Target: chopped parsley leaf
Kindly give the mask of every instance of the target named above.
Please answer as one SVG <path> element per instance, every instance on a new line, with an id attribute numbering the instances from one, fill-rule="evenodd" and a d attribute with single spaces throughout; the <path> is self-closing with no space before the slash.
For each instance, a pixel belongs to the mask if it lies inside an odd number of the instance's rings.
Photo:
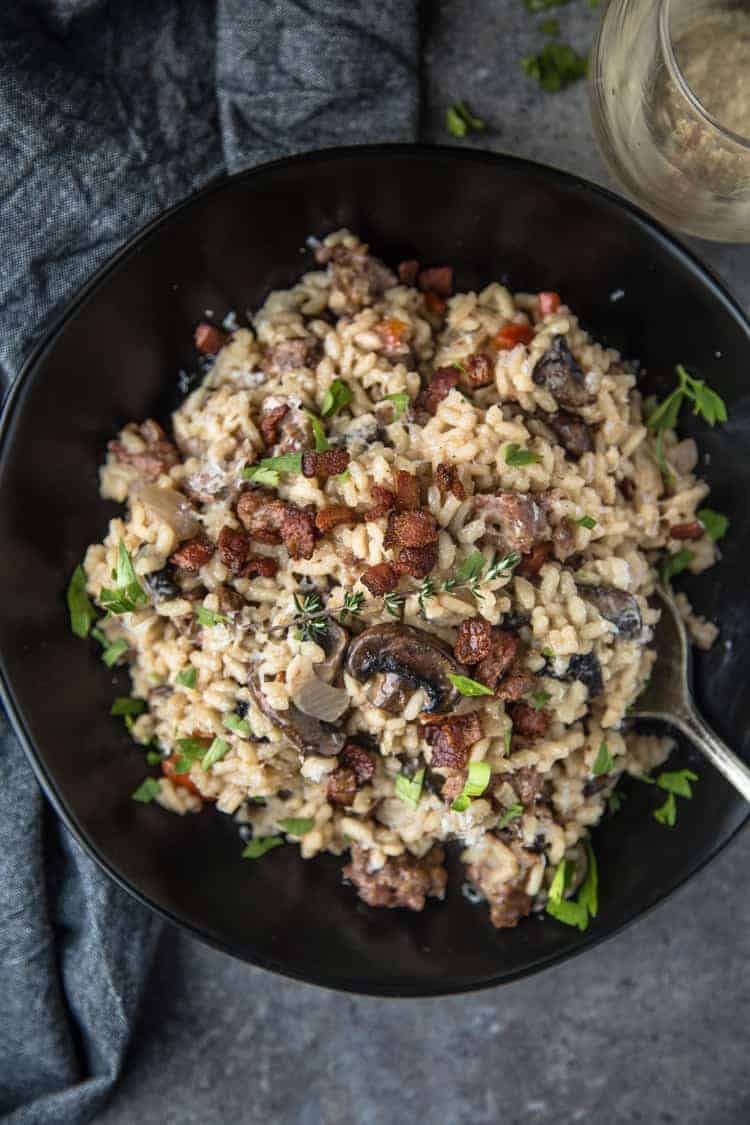
<path id="1" fill-rule="evenodd" d="M 618 812 L 627 798 L 625 793 L 616 789 L 610 796 L 608 800 L 608 809 L 610 814 L 613 815 Z"/>
<path id="2" fill-rule="evenodd" d="M 558 867 L 549 891 L 546 912 L 564 924 L 577 927 L 583 933 L 588 927 L 590 918 L 595 917 L 598 911 L 598 871 L 593 849 L 587 843 L 588 870 L 584 881 L 581 886 L 575 899 L 564 899 L 564 892 L 575 871 L 568 860 L 563 859 Z"/>
<path id="3" fill-rule="evenodd" d="M 183 774 L 189 771 L 193 762 L 202 757 L 207 751 L 206 743 L 207 739 L 202 738 L 191 737 L 187 738 L 178 739 L 175 744 L 178 752 L 178 757 L 174 764 L 174 772 L 177 774 Z"/>
<path id="4" fill-rule="evenodd" d="M 145 700 L 135 697 L 117 697 L 112 704 L 110 711 L 110 715 L 115 716 L 124 716 L 139 715 L 147 709 L 147 704 Z"/>
<path id="5" fill-rule="evenodd" d="M 557 41 L 548 41 L 536 55 L 529 55 L 522 58 L 521 67 L 526 75 L 537 82 L 541 88 L 547 92 L 555 92 L 572 82 L 584 76 L 587 71 L 587 58 L 578 54 L 569 44 Z"/>
<path id="6" fill-rule="evenodd" d="M 529 13 L 536 14 L 547 10 L 566 5 L 571 0 L 524 0 L 524 5 Z"/>
<path id="7" fill-rule="evenodd" d="M 191 666 L 190 668 L 183 670 L 176 675 L 175 682 L 180 685 L 193 689 L 196 684 L 197 671 L 195 667 Z"/>
<path id="8" fill-rule="evenodd" d="M 720 513 L 708 508 L 704 508 L 697 511 L 696 515 L 698 520 L 704 528 L 709 537 L 714 541 L 718 541 L 724 537 L 729 527 L 729 521 L 727 517 Z"/>
<path id="9" fill-rule="evenodd" d="M 229 743 L 219 737 L 215 737 L 211 745 L 202 760 L 201 764 L 203 771 L 208 771 L 213 765 L 221 760 L 229 751 L 230 747 Z"/>
<path id="10" fill-rule="evenodd" d="M 146 755 L 146 761 L 148 765 L 153 765 L 161 763 L 163 759 L 162 754 L 157 750 L 149 750 Z"/>
<path id="11" fill-rule="evenodd" d="M 451 807 L 454 811 L 461 812 L 468 808 L 472 798 L 481 796 L 486 789 L 490 779 L 490 765 L 486 762 L 470 762 L 468 769 L 468 775 L 461 794 L 454 800 Z"/>
<path id="12" fill-rule="evenodd" d="M 409 395 L 405 392 L 398 392 L 385 396 L 385 401 L 389 401 L 393 403 L 394 407 L 394 421 L 399 419 L 405 412 L 409 406 L 410 400 Z"/>
<path id="13" fill-rule="evenodd" d="M 521 448 L 518 443 L 510 443 L 505 450 L 505 461 L 509 466 L 520 467 L 535 463 L 540 462 L 542 458 L 539 454 L 529 450 Z"/>
<path id="14" fill-rule="evenodd" d="M 493 695 L 493 691 L 481 683 L 463 675 L 448 673 L 447 676 L 453 686 L 458 690 L 460 694 L 468 697 Z"/>
<path id="15" fill-rule="evenodd" d="M 256 859 L 261 857 L 271 850 L 284 844 L 283 838 L 279 836 L 267 836 L 257 838 L 252 840 L 247 844 L 242 853 L 242 858 Z"/>
<path id="16" fill-rule="evenodd" d="M 555 18 L 549 18 L 542 21 L 538 26 L 539 31 L 543 34 L 553 38 L 558 36 L 560 28 L 559 20 Z"/>
<path id="17" fill-rule="evenodd" d="M 301 837 L 310 831 L 314 826 L 314 819 L 307 817 L 293 818 L 293 817 L 278 821 L 278 827 L 283 831 L 294 836 Z"/>
<path id="18" fill-rule="evenodd" d="M 421 797 L 423 783 L 425 772 L 424 766 L 414 774 L 411 778 L 402 773 L 397 776 L 395 780 L 395 791 L 397 796 L 414 807 L 416 807 Z"/>
<path id="19" fill-rule="evenodd" d="M 199 606 L 196 610 L 196 616 L 199 624 L 205 627 L 213 627 L 222 624 L 229 624 L 229 617 L 213 611 L 203 606 Z"/>
<path id="20" fill-rule="evenodd" d="M 536 710 L 542 710 L 552 697 L 549 692 L 543 690 L 541 691 L 532 693 L 530 697 L 530 705 Z"/>
<path id="21" fill-rule="evenodd" d="M 335 415 L 341 411 L 353 399 L 353 393 L 349 386 L 340 379 L 335 378 L 325 393 L 321 410 L 321 416 L 326 419 Z"/>
<path id="22" fill-rule="evenodd" d="M 222 721 L 224 726 L 235 733 L 247 736 L 252 736 L 253 732 L 250 723 L 235 713 L 224 716 Z"/>
<path id="23" fill-rule="evenodd" d="M 686 549 L 682 549 L 673 555 L 669 556 L 662 565 L 660 574 L 662 583 L 665 587 L 669 588 L 671 584 L 671 579 L 685 570 L 693 560 L 695 556 L 693 551 Z"/>
<path id="24" fill-rule="evenodd" d="M 607 745 L 606 741 L 602 741 L 592 768 L 592 777 L 598 777 L 607 773 L 614 767 L 614 760 Z"/>
<path id="25" fill-rule="evenodd" d="M 83 566 L 79 564 L 75 569 L 72 575 L 67 589 L 66 598 L 70 616 L 71 628 L 74 634 L 80 638 L 85 638 L 97 616 L 96 611 L 86 592 L 86 578 Z"/>
<path id="26" fill-rule="evenodd" d="M 591 517 L 586 515 L 575 521 L 578 525 L 586 528 L 590 530 L 596 527 L 597 521 Z"/>
<path id="27" fill-rule="evenodd" d="M 279 484 L 279 474 L 283 472 L 298 473 L 302 471 L 302 453 L 288 453 L 276 457 L 264 458 L 255 465 L 243 468 L 241 476 L 245 479 L 274 487 Z"/>
<path id="28" fill-rule="evenodd" d="M 117 568 L 111 573 L 114 584 L 112 589 L 102 588 L 99 599 L 102 605 L 110 614 L 122 614 L 136 611 L 142 605 L 148 603 L 148 598 L 135 573 L 130 556 L 122 540 L 119 540 Z"/>
<path id="29" fill-rule="evenodd" d="M 118 659 L 128 651 L 128 642 L 123 638 L 118 638 L 111 644 L 106 645 L 102 653 L 101 658 L 107 667 L 111 667 L 116 663 Z"/>
<path id="30" fill-rule="evenodd" d="M 151 803 L 160 793 L 160 783 L 157 779 L 151 778 L 146 778 L 131 795 L 131 799 L 143 803 Z"/>
<path id="31" fill-rule="evenodd" d="M 663 804 L 653 812 L 654 819 L 661 824 L 670 827 L 674 827 L 677 819 L 677 813 L 676 800 L 674 794 L 670 792 Z"/>
<path id="32" fill-rule="evenodd" d="M 696 782 L 699 776 L 689 769 L 683 769 L 677 771 L 660 773 L 656 780 L 656 785 L 666 791 L 670 792 L 686 799 L 692 799 L 692 791 L 691 782 Z"/>
<path id="33" fill-rule="evenodd" d="M 313 433 L 315 452 L 325 452 L 329 450 L 330 446 L 324 428 L 320 419 L 314 414 L 309 411 L 305 411 L 310 420 Z"/>
<path id="34" fill-rule="evenodd" d="M 510 823 L 523 815 L 523 805 L 516 803 L 507 809 L 498 821 L 495 827 L 499 830 L 505 827 Z"/>
<path id="35" fill-rule="evenodd" d="M 464 137 L 469 130 L 476 131 L 482 131 L 486 128 L 484 120 L 473 115 L 466 103 L 461 101 L 449 106 L 446 112 L 446 126 L 451 135 L 459 138 Z"/>

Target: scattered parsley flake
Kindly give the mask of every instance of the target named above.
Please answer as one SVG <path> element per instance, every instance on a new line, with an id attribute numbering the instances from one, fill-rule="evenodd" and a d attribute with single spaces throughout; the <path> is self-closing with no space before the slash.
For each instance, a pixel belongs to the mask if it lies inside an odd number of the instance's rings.
<path id="1" fill-rule="evenodd" d="M 80 638 L 85 638 L 89 633 L 91 626 L 97 617 L 96 611 L 86 592 L 86 576 L 83 567 L 80 563 L 75 569 L 72 575 L 67 589 L 66 598 L 70 616 L 71 628 L 74 634 Z"/>
<path id="2" fill-rule="evenodd" d="M 217 736 L 213 740 L 201 763 L 202 769 L 207 772 L 211 767 L 222 759 L 230 751 L 230 744 Z"/>
<path id="3" fill-rule="evenodd" d="M 107 667 L 112 667 L 117 661 L 123 655 L 128 651 L 129 646 L 127 641 L 123 638 L 118 638 L 112 644 L 108 644 L 102 653 L 101 658 Z"/>
<path id="4" fill-rule="evenodd" d="M 504 813 L 498 821 L 495 827 L 499 830 L 505 827 L 510 823 L 523 815 L 523 806 L 519 802 L 509 807 Z"/>
<path id="5" fill-rule="evenodd" d="M 592 776 L 597 777 L 609 773 L 614 765 L 614 760 L 610 752 L 606 741 L 601 741 L 597 755 L 592 767 Z"/>
<path id="6" fill-rule="evenodd" d="M 327 452 L 330 447 L 322 422 L 316 415 L 309 411 L 305 411 L 310 420 L 313 433 L 315 452 Z"/>
<path id="7" fill-rule="evenodd" d="M 460 694 L 469 697 L 493 695 L 493 691 L 481 683 L 468 677 L 459 674 L 448 673 L 447 676 L 452 685 L 458 690 Z"/>
<path id="8" fill-rule="evenodd" d="M 505 450 L 505 461 L 509 466 L 520 467 L 539 462 L 542 460 L 541 455 L 532 451 L 523 448 L 517 443 L 510 443 Z"/>
<path id="9" fill-rule="evenodd" d="M 183 670 L 176 675 L 175 682 L 180 685 L 193 689 L 196 684 L 197 672 L 195 667 L 191 666 L 190 668 Z"/>
<path id="10" fill-rule="evenodd" d="M 349 386 L 340 379 L 335 378 L 325 393 L 321 410 L 321 416 L 326 419 L 335 415 L 351 402 L 353 397 L 353 393 Z"/>
<path id="11" fill-rule="evenodd" d="M 549 692 L 543 690 L 541 691 L 532 693 L 530 697 L 529 696 L 531 706 L 536 710 L 542 710 L 552 697 Z"/>
<path id="12" fill-rule="evenodd" d="M 714 541 L 718 541 L 725 536 L 729 526 L 729 521 L 727 517 L 720 513 L 708 508 L 704 508 L 697 511 L 696 515 L 698 520 L 704 528 L 709 537 Z"/>
<path id="13" fill-rule="evenodd" d="M 314 826 L 314 818 L 309 818 L 301 817 L 299 818 L 288 818 L 278 821 L 278 827 L 283 831 L 294 836 L 301 837 L 310 831 Z"/>
<path id="14" fill-rule="evenodd" d="M 398 392 L 385 396 L 385 401 L 389 401 L 393 403 L 394 407 L 394 421 L 398 420 L 405 412 L 409 406 L 410 400 L 409 395 L 405 392 Z"/>
<path id="15" fill-rule="evenodd" d="M 288 453 L 276 457 L 264 458 L 255 465 L 244 468 L 241 475 L 244 479 L 274 487 L 279 484 L 279 474 L 283 472 L 290 473 L 299 473 L 302 469 L 302 453 Z"/>
<path id="16" fill-rule="evenodd" d="M 620 809 L 627 798 L 625 793 L 616 789 L 610 796 L 608 800 L 608 808 L 610 815 L 615 815 Z"/>
<path id="17" fill-rule="evenodd" d="M 110 614 L 122 614 L 136 611 L 140 606 L 148 603 L 148 598 L 135 573 L 130 556 L 122 540 L 119 540 L 117 565 L 112 575 L 114 587 L 110 589 L 102 588 L 99 598 L 102 605 Z"/>
<path id="18" fill-rule="evenodd" d="M 235 713 L 224 716 L 222 721 L 224 726 L 235 733 L 249 737 L 252 736 L 253 732 L 250 723 Z"/>
<path id="19" fill-rule="evenodd" d="M 242 858 L 256 859 L 261 857 L 271 850 L 284 844 L 283 838 L 279 836 L 267 836 L 257 838 L 252 840 L 247 844 L 242 853 Z"/>
<path id="20" fill-rule="evenodd" d="M 698 775 L 688 769 L 684 769 L 676 771 L 660 773 L 656 780 L 656 785 L 666 791 L 670 792 L 686 799 L 692 799 L 692 793 L 691 783 L 698 781 Z"/>
<path id="21" fill-rule="evenodd" d="M 404 801 L 416 808 L 421 796 L 423 783 L 425 772 L 425 768 L 423 767 L 410 778 L 401 772 L 395 779 L 395 791 L 397 796 Z"/>
<path id="22" fill-rule="evenodd" d="M 273 488 L 277 487 L 280 482 L 280 475 L 278 470 L 259 465 L 254 467 L 246 467 L 242 472 L 243 479 L 247 479 L 252 481 L 257 484 Z"/>
<path id="23" fill-rule="evenodd" d="M 206 739 L 193 737 L 177 739 L 175 744 L 178 752 L 178 756 L 174 764 L 174 773 L 183 774 L 189 771 L 194 761 L 206 754 Z"/>
<path id="24" fill-rule="evenodd" d="M 148 765 L 153 765 L 161 763 L 163 759 L 162 754 L 157 750 L 149 750 L 146 755 L 146 761 Z"/>
<path id="25" fill-rule="evenodd" d="M 476 131 L 482 131 L 486 128 L 484 120 L 474 115 L 465 102 L 460 101 L 448 107 L 446 111 L 446 126 L 451 135 L 459 138 L 464 137 L 469 130 Z"/>
<path id="26" fill-rule="evenodd" d="M 533 14 L 538 14 L 541 12 L 568 4 L 571 0 L 524 0 L 524 5 L 527 11 Z"/>
<path id="27" fill-rule="evenodd" d="M 726 422 L 728 417 L 726 406 L 722 398 L 701 380 L 695 378 L 689 374 L 683 365 L 679 364 L 675 368 L 680 384 L 662 402 L 658 403 L 647 419 L 647 426 L 657 433 L 655 452 L 656 459 L 666 483 L 670 486 L 674 481 L 674 475 L 668 465 L 664 454 L 663 437 L 665 431 L 676 427 L 681 407 L 685 400 L 693 403 L 693 414 L 701 416 L 712 428 L 717 422 Z"/>
<path id="28" fill-rule="evenodd" d="M 145 700 L 135 697 L 117 697 L 114 701 L 110 709 L 110 715 L 115 716 L 127 716 L 138 715 L 144 712 L 147 708 L 147 704 Z"/>
<path id="29" fill-rule="evenodd" d="M 455 799 L 451 806 L 454 811 L 461 812 L 468 808 L 472 798 L 481 796 L 486 789 L 490 779 L 490 765 L 486 762 L 470 762 L 468 769 L 468 775 L 461 794 Z"/>
<path id="30" fill-rule="evenodd" d="M 590 530 L 596 527 L 597 521 L 591 517 L 586 515 L 574 521 L 579 525 L 586 528 Z"/>
<path id="31" fill-rule="evenodd" d="M 654 819 L 661 824 L 670 827 L 674 827 L 677 819 L 677 813 L 676 800 L 674 794 L 670 792 L 663 804 L 653 812 Z"/>
<path id="32" fill-rule="evenodd" d="M 598 911 L 598 871 L 593 849 L 587 843 L 588 871 L 575 899 L 564 899 L 565 888 L 574 872 L 568 860 L 563 859 L 558 867 L 549 891 L 546 912 L 564 924 L 577 927 L 583 933 L 588 927 L 590 918 L 595 917 Z"/>
<path id="33" fill-rule="evenodd" d="M 213 611 L 203 606 L 199 606 L 196 610 L 196 616 L 200 625 L 206 627 L 213 627 L 222 624 L 229 624 L 229 617 Z"/>
<path id="34" fill-rule="evenodd" d="M 131 799 L 143 803 L 151 803 L 160 793 L 160 782 L 156 779 L 150 777 L 145 779 L 131 795 Z"/>
<path id="35" fill-rule="evenodd" d="M 670 588 L 672 578 L 681 573 L 688 567 L 695 557 L 694 552 L 688 549 L 682 549 L 673 555 L 669 556 L 662 565 L 660 573 L 662 583 L 666 588 Z"/>
<path id="36" fill-rule="evenodd" d="M 584 76 L 587 71 L 587 58 L 578 54 L 569 44 L 557 41 L 548 41 L 536 55 L 529 55 L 522 58 L 521 67 L 526 75 L 537 82 L 544 91 L 555 92 L 572 82 Z"/>

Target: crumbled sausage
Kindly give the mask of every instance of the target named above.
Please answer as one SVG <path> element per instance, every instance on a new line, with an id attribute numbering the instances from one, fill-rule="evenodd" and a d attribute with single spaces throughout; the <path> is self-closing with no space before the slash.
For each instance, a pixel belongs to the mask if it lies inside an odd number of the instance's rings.
<path id="1" fill-rule="evenodd" d="M 255 488 L 243 492 L 239 498 L 236 510 L 239 519 L 251 537 L 265 543 L 275 544 L 281 542 L 281 524 L 288 506 L 267 488 Z"/>
<path id="2" fill-rule="evenodd" d="M 127 425 L 124 432 L 132 433 L 140 437 L 145 442 L 145 449 L 138 451 L 131 451 L 121 442 L 115 440 L 108 442 L 108 448 L 121 463 L 130 465 L 147 481 L 155 481 L 179 461 L 180 457 L 175 445 L 167 439 L 164 430 L 154 419 L 148 419 L 139 426 L 135 424 Z"/>
<path id="3" fill-rule="evenodd" d="M 471 712 L 465 715 L 451 717 L 442 722 L 429 724 L 426 728 L 425 737 L 432 750 L 432 766 L 462 769 L 466 766 L 470 747 L 482 738 L 482 729 L 478 712 Z"/>
<path id="4" fill-rule="evenodd" d="M 194 341 L 196 349 L 203 355 L 215 355 L 227 344 L 230 339 L 229 335 L 207 322 L 202 322 L 197 325 L 194 334 Z"/>
<path id="5" fill-rule="evenodd" d="M 532 494 L 508 491 L 492 495 L 479 495 L 475 497 L 475 502 L 480 511 L 484 513 L 486 520 L 499 526 L 500 534 L 507 549 L 526 554 L 547 535 L 546 517 L 542 507 Z"/>
<path id="6" fill-rule="evenodd" d="M 354 769 L 346 766 L 341 766 L 334 770 L 329 776 L 327 788 L 327 799 L 329 803 L 345 807 L 350 807 L 356 795 L 357 785 L 357 777 Z"/>
<path id="7" fill-rule="evenodd" d="M 371 871 L 368 864 L 368 851 L 354 844 L 351 849 L 351 861 L 343 870 L 343 875 L 356 886 L 359 897 L 370 906 L 392 908 L 403 907 L 416 911 L 422 911 L 428 896 L 443 898 L 447 881 L 447 873 L 443 865 L 444 857 L 443 849 L 436 844 L 425 856 L 418 858 L 407 852 L 399 856 L 387 858 L 385 864 L 377 870 Z"/>
<path id="8" fill-rule="evenodd" d="M 508 886 L 497 892 L 490 903 L 490 917 L 492 924 L 495 928 L 514 928 L 521 919 L 530 913 L 533 902 L 531 895 L 516 886 Z"/>
<path id="9" fill-rule="evenodd" d="M 497 687 L 499 681 L 506 673 L 516 657 L 520 643 L 518 636 L 514 633 L 498 627 L 492 627 L 489 654 L 481 660 L 476 671 L 476 678 L 483 684 L 494 691 Z"/>
<path id="10" fill-rule="evenodd" d="M 404 285 L 414 285 L 419 271 L 419 262 L 416 260 L 404 260 L 398 266 L 398 275 L 400 282 Z"/>
<path id="11" fill-rule="evenodd" d="M 419 394 L 416 401 L 417 407 L 426 411 L 434 416 L 440 403 L 447 397 L 450 392 L 460 382 L 460 373 L 456 367 L 441 367 L 436 370 L 428 383 Z"/>
<path id="12" fill-rule="evenodd" d="M 318 511 L 315 517 L 316 528 L 320 534 L 324 534 L 337 526 L 358 523 L 359 516 L 356 510 L 345 505 L 334 505 Z"/>
<path id="13" fill-rule="evenodd" d="M 262 366 L 267 373 L 273 376 L 279 376 L 296 369 L 313 366 L 320 353 L 319 342 L 313 337 L 300 338 L 284 340 L 267 347 Z"/>
<path id="14" fill-rule="evenodd" d="M 422 547 L 437 541 L 438 537 L 438 532 L 436 520 L 429 512 L 418 510 L 412 511 L 400 512 L 394 516 L 392 522 L 391 533 L 396 543 L 401 547 Z"/>
<path id="15" fill-rule="evenodd" d="M 460 663 L 471 665 L 479 663 L 489 655 L 492 647 L 492 626 L 483 618 L 478 616 L 462 622 L 459 628 L 454 650 L 455 657 Z"/>
<path id="16" fill-rule="evenodd" d="M 278 564 L 275 559 L 267 556 L 252 556 L 248 558 L 240 576 L 246 578 L 259 577 L 272 578 L 276 575 L 278 568 Z"/>
<path id="17" fill-rule="evenodd" d="M 339 447 L 330 449 L 322 452 L 310 451 L 304 452 L 302 458 L 302 471 L 305 477 L 317 477 L 323 479 L 339 474 L 345 471 L 349 463 L 350 456 L 347 450 Z"/>
<path id="18" fill-rule="evenodd" d="M 438 560 L 438 551 L 437 544 L 433 543 L 420 547 L 406 547 L 399 550 L 394 562 L 395 569 L 400 573 L 408 574 L 415 578 L 421 579 L 427 576 L 434 568 Z"/>
<path id="19" fill-rule="evenodd" d="M 697 540 L 703 537 L 705 533 L 704 527 L 698 520 L 688 522 L 670 526 L 669 533 L 672 538 L 680 540 Z"/>
<path id="20" fill-rule="evenodd" d="M 403 512 L 418 509 L 420 502 L 420 485 L 416 476 L 404 470 L 397 470 L 395 477 L 395 506 L 397 510 Z"/>
<path id="21" fill-rule="evenodd" d="M 264 404 L 261 410 L 261 415 L 259 427 L 266 446 L 270 448 L 278 442 L 280 423 L 288 413 L 290 408 L 287 403 L 279 402 L 272 399 L 270 407 Z"/>
<path id="22" fill-rule="evenodd" d="M 537 577 L 542 567 L 548 560 L 553 548 L 552 542 L 544 542 L 536 544 L 527 554 L 526 552 L 517 568 L 516 573 L 521 576 L 530 580 Z"/>
<path id="23" fill-rule="evenodd" d="M 201 533 L 181 544 L 169 559 L 171 564 L 181 569 L 191 571 L 198 571 L 214 554 L 215 546 L 205 533 Z"/>
<path id="24" fill-rule="evenodd" d="M 394 590 L 398 583 L 398 575 L 389 563 L 383 562 L 369 567 L 361 576 L 361 581 L 373 596 L 379 597 Z"/>
<path id="25" fill-rule="evenodd" d="M 537 709 L 524 702 L 519 701 L 509 705 L 508 709 L 513 725 L 513 733 L 524 739 L 534 739 L 543 737 L 547 730 L 551 719 L 550 713 L 544 709 Z"/>
<path id="26" fill-rule="evenodd" d="M 354 741 L 347 741 L 339 757 L 344 766 L 352 770 L 355 774 L 357 787 L 364 785 L 374 778 L 376 767 L 375 758 L 373 754 Z"/>
<path id="27" fill-rule="evenodd" d="M 552 538 L 552 542 L 555 558 L 561 561 L 564 561 L 572 556 L 576 551 L 576 531 L 575 526 L 570 519 L 565 516 L 553 531 Z"/>
<path id="28" fill-rule="evenodd" d="M 493 382 L 494 376 L 494 368 L 491 358 L 485 353 L 480 352 L 469 356 L 465 361 L 465 366 L 468 380 L 474 387 L 481 387 L 489 385 Z"/>
<path id="29" fill-rule="evenodd" d="M 551 346 L 538 360 L 532 372 L 532 379 L 535 384 L 545 387 L 557 401 L 568 407 L 577 408 L 592 402 L 595 396 L 587 389 L 583 372 L 571 353 L 564 336 L 558 334 L 552 338 Z"/>
<path id="30" fill-rule="evenodd" d="M 559 411 L 556 413 L 543 416 L 543 421 L 553 432 L 567 452 L 576 458 L 580 458 L 583 454 L 593 450 L 593 439 L 590 429 L 583 420 L 565 411 Z"/>
<path id="31" fill-rule="evenodd" d="M 369 255 L 368 248 L 364 243 L 354 247 L 339 245 L 332 247 L 324 245 L 315 251 L 316 261 L 327 265 L 332 280 L 330 302 L 332 308 L 345 315 L 352 315 L 366 305 L 370 304 L 386 290 L 398 283 L 395 275 L 378 259 Z"/>
<path id="32" fill-rule="evenodd" d="M 287 505 L 281 524 L 281 534 L 282 540 L 292 558 L 308 559 L 312 557 L 315 543 L 315 516 L 309 511 L 300 509 L 292 505 Z"/>
<path id="33" fill-rule="evenodd" d="M 418 285 L 421 290 L 432 292 L 443 298 L 451 296 L 453 285 L 453 269 L 449 266 L 440 266 L 423 269 L 418 276 Z"/>
<path id="34" fill-rule="evenodd" d="M 218 551 L 221 562 L 232 574 L 239 575 L 244 568 L 250 548 L 250 541 L 248 535 L 244 532 L 225 525 L 220 531 L 217 542 Z"/>
<path id="35" fill-rule="evenodd" d="M 388 513 L 395 508 L 396 502 L 396 497 L 394 492 L 379 485 L 372 485 L 371 492 L 375 503 L 373 508 L 368 511 L 366 515 L 366 520 L 374 520 L 380 518 Z"/>
<path id="36" fill-rule="evenodd" d="M 436 466 L 435 477 L 438 488 L 443 496 L 450 492 L 459 500 L 464 500 L 466 496 L 465 489 L 459 478 L 457 467 L 454 465 L 449 465 L 445 463 L 441 463 Z"/>

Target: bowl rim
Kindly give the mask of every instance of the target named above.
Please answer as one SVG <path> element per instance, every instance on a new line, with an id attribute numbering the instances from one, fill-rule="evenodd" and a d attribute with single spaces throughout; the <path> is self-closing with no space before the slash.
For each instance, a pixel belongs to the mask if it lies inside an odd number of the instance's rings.
<path id="1" fill-rule="evenodd" d="M 66 325 L 88 298 L 159 229 L 192 204 L 238 182 L 261 177 L 270 169 L 369 156 L 406 158 L 438 156 L 458 162 L 521 168 L 600 198 L 625 212 L 707 287 L 742 328 L 750 345 L 750 320 L 718 275 L 664 226 L 631 201 L 602 186 L 568 171 L 508 153 L 441 144 L 384 142 L 372 144 L 337 146 L 286 155 L 234 173 L 221 173 L 141 226 L 81 285 L 48 324 L 28 354 L 7 393 L 0 414 L 0 485 L 2 489 L 14 418 L 30 380 L 53 347 Z M 248 955 L 153 900 L 118 871 L 89 838 L 78 817 L 59 792 L 30 735 L 23 710 L 16 701 L 12 683 L 0 653 L 0 701 L 40 787 L 63 824 L 83 850 L 120 888 L 162 918 L 205 944 L 236 959 L 293 980 L 339 992 L 385 998 L 424 998 L 465 994 L 509 984 L 569 960 L 619 934 L 657 909 L 713 860 L 733 840 L 750 819 L 750 808 L 726 837 L 718 841 L 665 892 L 621 922 L 595 933 L 588 932 L 574 947 L 538 959 L 528 965 L 475 983 L 458 985 L 402 984 L 363 984 L 355 978 L 331 977 L 323 971 L 311 976 L 262 955 Z"/>

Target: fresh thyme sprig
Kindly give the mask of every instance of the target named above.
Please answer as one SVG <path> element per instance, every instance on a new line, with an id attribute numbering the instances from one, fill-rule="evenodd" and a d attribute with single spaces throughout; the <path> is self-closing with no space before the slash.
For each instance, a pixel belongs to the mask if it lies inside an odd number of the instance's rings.
<path id="1" fill-rule="evenodd" d="M 364 594 L 361 592 L 345 593 L 343 606 L 339 616 L 340 624 L 344 624 L 346 617 L 355 617 L 361 615 L 364 598 Z"/>
<path id="2" fill-rule="evenodd" d="M 298 612 L 295 621 L 298 628 L 299 640 L 316 642 L 323 636 L 328 628 L 326 614 L 319 595 L 315 592 L 307 594 L 294 594 L 293 598 L 295 606 Z"/>
<path id="3" fill-rule="evenodd" d="M 417 595 L 418 602 L 422 616 L 426 616 L 426 601 L 435 596 L 436 592 L 434 584 L 429 576 L 423 579 Z"/>

